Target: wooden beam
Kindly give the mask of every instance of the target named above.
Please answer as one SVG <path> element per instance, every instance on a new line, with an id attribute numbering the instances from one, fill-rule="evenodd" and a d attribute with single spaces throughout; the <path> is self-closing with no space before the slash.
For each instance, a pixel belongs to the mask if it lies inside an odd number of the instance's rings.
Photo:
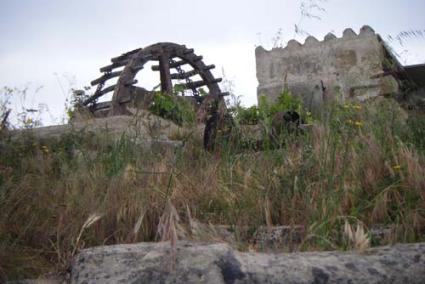
<path id="1" fill-rule="evenodd" d="M 175 68 L 189 63 L 188 61 L 184 60 L 180 60 L 169 64 L 170 66 L 170 68 Z M 191 59 L 194 61 L 198 61 L 203 59 L 203 57 L 201 56 L 195 56 Z M 153 71 L 159 71 L 159 66 L 157 65 L 153 65 L 152 68 Z"/>
<path id="2" fill-rule="evenodd" d="M 172 81 L 170 73 L 170 65 L 169 58 L 167 54 L 162 54 L 159 58 L 159 66 L 161 85 L 161 91 L 164 93 L 168 94 L 172 94 L 173 90 Z"/>
<path id="3" fill-rule="evenodd" d="M 86 105 L 94 101 L 105 94 L 109 92 L 114 91 L 117 86 L 117 84 L 106 87 L 98 92 L 97 92 L 92 96 L 87 99 L 87 100 L 83 102 L 83 105 Z M 129 87 L 132 86 L 138 82 L 137 80 L 133 80 L 132 82 L 124 84 L 125 87 Z"/>
<path id="4" fill-rule="evenodd" d="M 210 70 L 215 68 L 216 67 L 213 63 L 212 65 L 208 65 L 203 68 L 203 70 Z"/>
<path id="5" fill-rule="evenodd" d="M 203 56 L 194 56 L 190 58 L 192 60 L 196 62 L 197 61 L 199 61 L 203 59 Z"/>
<path id="6" fill-rule="evenodd" d="M 168 65 L 170 65 L 170 68 L 173 68 L 184 65 L 185 64 L 187 64 L 187 62 L 182 60 L 174 62 Z M 151 67 L 152 71 L 159 71 L 159 65 L 154 65 Z"/>
<path id="7" fill-rule="evenodd" d="M 116 68 L 121 67 L 126 65 L 130 62 L 131 58 L 131 57 L 129 58 L 125 58 L 119 61 L 115 61 L 115 62 L 109 65 L 100 68 L 100 72 L 108 72 Z M 147 61 L 152 59 L 153 57 L 153 55 L 152 54 L 148 54 L 137 58 L 139 60 L 143 62 L 143 64 Z"/>
<path id="8" fill-rule="evenodd" d="M 144 68 L 144 64 L 139 64 L 141 65 L 132 66 L 130 67 L 133 72 L 137 72 L 143 69 Z"/>
<path id="9" fill-rule="evenodd" d="M 194 49 L 192 48 L 188 49 L 187 49 L 183 51 L 183 54 L 189 54 L 194 52 Z"/>
<path id="10" fill-rule="evenodd" d="M 131 82 L 126 83 L 123 85 L 127 87 L 132 86 L 138 83 L 138 80 L 135 79 Z"/>
<path id="11" fill-rule="evenodd" d="M 119 56 L 112 58 L 111 61 L 112 62 L 114 63 L 122 60 L 127 58 L 127 57 L 135 54 L 141 50 L 141 48 L 137 48 L 139 49 L 135 49 L 131 51 L 125 53 Z"/>
<path id="12" fill-rule="evenodd" d="M 116 86 L 117 85 L 112 85 L 110 86 L 105 88 L 96 93 L 87 99 L 81 104 L 86 105 L 94 101 L 103 95 L 114 90 Z"/>
<path id="13" fill-rule="evenodd" d="M 90 108 L 92 110 L 90 111 L 95 111 L 103 109 L 106 109 L 111 107 L 111 101 L 106 101 L 108 102 L 103 102 L 97 103 Z"/>
<path id="14" fill-rule="evenodd" d="M 91 85 L 93 86 L 103 82 L 109 79 L 116 77 L 120 75 L 122 71 L 114 71 L 116 72 L 106 73 L 100 77 L 92 81 L 91 80 Z"/>
<path id="15" fill-rule="evenodd" d="M 207 85 L 208 83 L 202 80 L 200 81 L 196 81 L 184 84 L 183 85 L 184 88 L 187 89 L 193 89 Z M 209 83 L 217 83 L 222 81 L 222 78 L 218 78 L 213 80 Z"/>
<path id="16" fill-rule="evenodd" d="M 113 85 L 109 86 L 103 89 L 99 92 L 101 94 L 98 96 L 101 96 L 109 92 L 114 91 L 114 90 L 116 87 L 116 85 Z"/>
<path id="17" fill-rule="evenodd" d="M 101 68 L 100 67 L 100 72 L 108 72 L 116 68 L 124 66 L 129 62 L 129 59 L 125 59 L 125 60 L 115 62 L 112 64 L 105 66 Z"/>
<path id="18" fill-rule="evenodd" d="M 177 73 L 171 74 L 171 79 L 180 79 L 178 80 L 186 79 L 195 75 L 199 74 L 199 71 L 195 69 L 187 72 L 181 73 Z"/>

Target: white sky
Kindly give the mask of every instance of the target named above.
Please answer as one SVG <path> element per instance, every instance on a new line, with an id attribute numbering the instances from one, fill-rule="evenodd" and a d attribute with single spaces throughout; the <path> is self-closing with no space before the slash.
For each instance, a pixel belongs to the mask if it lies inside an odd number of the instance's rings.
<path id="1" fill-rule="evenodd" d="M 35 107 L 40 103 L 47 103 L 50 112 L 43 118 L 44 124 L 59 123 L 64 114 L 64 104 L 70 88 L 81 88 L 100 75 L 99 68 L 109 63 L 110 58 L 130 50 L 163 41 L 180 43 L 195 49 L 195 54 L 203 55 L 205 64 L 216 64 L 215 77 L 221 77 L 224 69 L 227 78 L 233 82 L 236 95 L 240 95 L 245 105 L 256 104 L 256 88 L 258 83 L 255 76 L 255 46 L 260 44 L 271 49 L 276 32 L 281 28 L 283 44 L 294 37 L 303 43 L 306 36 L 294 34 L 294 24 L 321 40 L 330 31 L 341 37 L 343 29 L 351 26 L 357 33 L 362 25 L 368 24 L 385 39 L 390 35 L 395 36 L 402 31 L 415 30 L 425 31 L 425 0 L 268 0 L 259 1 L 241 0 L 216 0 L 212 1 L 190 0 L 171 1 L 137 0 L 72 0 L 0 0 L 0 87 L 4 86 L 22 88 L 29 85 L 25 107 Z M 404 64 L 425 63 L 425 37 L 405 39 L 403 47 L 394 41 L 392 46 L 401 56 L 400 61 Z M 301 16 L 300 5 L 303 1 L 307 5 L 318 4 L 326 10 L 321 12 L 313 8 L 310 12 L 321 17 L 321 20 Z M 15 98 L 13 108 L 18 108 L 21 103 Z M 149 76 L 144 84 L 149 85 Z M 39 86 L 44 87 L 36 92 Z"/>

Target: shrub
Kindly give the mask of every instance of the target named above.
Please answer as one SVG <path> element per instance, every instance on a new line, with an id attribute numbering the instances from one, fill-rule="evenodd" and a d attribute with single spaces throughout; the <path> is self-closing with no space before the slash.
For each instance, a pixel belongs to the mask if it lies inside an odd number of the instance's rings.
<path id="1" fill-rule="evenodd" d="M 259 110 L 257 106 L 252 106 L 248 108 L 240 107 L 237 110 L 237 114 L 236 119 L 242 124 L 257 124 L 260 118 L 260 114 Z"/>
<path id="2" fill-rule="evenodd" d="M 180 125 L 185 124 L 190 124 L 196 122 L 195 113 L 193 108 L 188 101 L 185 101 L 184 97 L 173 97 L 166 94 L 156 93 L 152 104 L 149 109 L 153 113 L 166 119 L 169 119 Z"/>
<path id="3" fill-rule="evenodd" d="M 258 106 L 252 106 L 248 108 L 245 108 L 241 106 L 238 106 L 236 112 L 236 120 L 243 124 L 256 124 L 262 122 L 266 124 L 270 121 L 274 114 L 281 111 L 297 111 L 300 115 L 305 113 L 303 107 L 301 100 L 296 97 L 291 95 L 290 91 L 283 91 L 274 103 L 270 103 L 265 95 L 260 97 Z"/>

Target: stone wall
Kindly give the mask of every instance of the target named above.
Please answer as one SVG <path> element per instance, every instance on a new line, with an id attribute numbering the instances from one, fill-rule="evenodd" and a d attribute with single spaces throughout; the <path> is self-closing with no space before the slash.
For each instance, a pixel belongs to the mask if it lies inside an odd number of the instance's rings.
<path id="1" fill-rule="evenodd" d="M 295 40 L 290 40 L 285 48 L 274 48 L 269 51 L 260 46 L 255 49 L 256 59 L 257 77 L 259 84 L 257 91 L 257 96 L 265 95 L 272 101 L 276 99 L 285 87 L 294 94 L 301 97 L 308 108 L 313 109 L 321 105 L 325 102 L 333 99 L 344 100 L 348 98 L 355 98 L 362 100 L 372 97 L 398 92 L 399 86 L 397 80 L 386 72 L 400 65 L 385 46 L 380 36 L 374 32 L 372 28 L 364 26 L 357 35 L 352 29 L 347 29 L 343 32 L 343 36 L 339 38 L 332 34 L 327 34 L 322 42 L 311 36 L 307 37 L 303 45 Z"/>

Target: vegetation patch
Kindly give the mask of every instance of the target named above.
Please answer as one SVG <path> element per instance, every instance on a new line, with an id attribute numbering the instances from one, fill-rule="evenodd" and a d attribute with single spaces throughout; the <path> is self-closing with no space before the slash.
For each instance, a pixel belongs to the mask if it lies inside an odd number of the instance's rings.
<path id="1" fill-rule="evenodd" d="M 244 148 L 236 151 L 224 142 L 214 154 L 204 151 L 200 139 L 194 136 L 186 138 L 185 146 L 168 153 L 147 150 L 132 137 L 123 137 L 117 140 L 104 133 L 90 134 L 83 132 L 74 132 L 55 139 L 40 140 L 33 137 L 30 130 L 19 139 L 4 135 L 0 141 L 0 255 L 0 279 L 32 278 L 52 270 L 65 272 L 73 256 L 81 249 L 91 246 L 159 240 L 159 223 L 162 231 L 171 241 L 180 234 L 170 235 L 166 228 L 174 227 L 178 233 L 181 226 L 193 222 L 231 225 L 237 236 L 253 234 L 259 227 L 283 225 L 290 226 L 296 225 L 305 228 L 301 243 L 294 244 L 289 248 L 294 251 L 363 248 L 376 243 L 369 235 L 374 226 L 393 227 L 393 234 L 381 244 L 425 241 L 425 163 L 423 136 L 425 124 L 423 118 L 412 117 L 405 121 L 397 105 L 384 102 L 379 103 L 331 105 L 315 118 L 312 126 L 301 135 L 283 135 L 280 149 L 266 147 L 260 152 Z M 169 99 L 159 94 L 155 108 L 158 113 L 166 109 L 181 121 L 186 121 Z M 262 249 L 239 241 L 238 249 Z M 164 217 L 165 212 L 173 217 L 173 223 Z M 200 238 L 205 239 L 209 232 L 205 232 Z"/>
<path id="2" fill-rule="evenodd" d="M 172 121 L 179 125 L 186 124 L 192 124 L 196 121 L 196 117 L 193 105 L 183 97 L 172 96 L 158 92 L 154 96 L 154 98 L 149 110 L 153 113 L 159 116 Z"/>
<path id="3" fill-rule="evenodd" d="M 245 108 L 240 105 L 236 107 L 235 112 L 235 119 L 241 124 L 248 124 L 253 125 L 262 122 L 270 121 L 275 114 L 281 111 L 295 111 L 301 114 L 306 115 L 307 113 L 304 109 L 301 101 L 296 97 L 291 95 L 290 91 L 283 91 L 274 103 L 271 103 L 268 101 L 266 96 L 261 96 L 259 102 L 259 106 L 253 106 Z"/>

